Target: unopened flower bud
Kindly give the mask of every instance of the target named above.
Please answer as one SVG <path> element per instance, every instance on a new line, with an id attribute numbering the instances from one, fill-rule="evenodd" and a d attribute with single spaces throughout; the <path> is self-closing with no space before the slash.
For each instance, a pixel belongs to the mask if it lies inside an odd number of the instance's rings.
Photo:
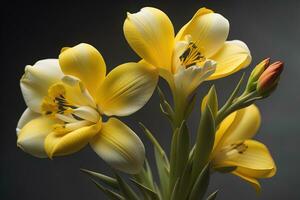
<path id="1" fill-rule="evenodd" d="M 247 92 L 251 92 L 255 90 L 256 90 L 257 81 L 261 75 L 269 65 L 270 61 L 270 58 L 266 58 L 257 65 L 253 70 L 250 75 L 249 80 L 248 78 L 247 88 Z"/>
<path id="2" fill-rule="evenodd" d="M 269 66 L 260 76 L 258 80 L 257 86 L 257 90 L 259 94 L 263 95 L 267 95 L 271 93 L 276 87 L 280 77 L 280 75 L 283 70 L 284 65 L 283 62 L 279 61 L 277 61 Z"/>

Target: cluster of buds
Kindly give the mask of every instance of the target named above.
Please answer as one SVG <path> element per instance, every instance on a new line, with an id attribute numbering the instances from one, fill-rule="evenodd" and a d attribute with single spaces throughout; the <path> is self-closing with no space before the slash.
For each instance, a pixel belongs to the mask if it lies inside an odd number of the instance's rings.
<path id="1" fill-rule="evenodd" d="M 267 58 L 261 62 L 255 67 L 250 76 L 247 85 L 246 92 L 249 93 L 255 91 L 257 91 L 260 96 L 267 96 L 272 93 L 275 89 L 279 80 L 281 72 L 283 71 L 284 64 L 280 61 L 275 62 L 271 64 L 270 63 L 270 58 Z"/>

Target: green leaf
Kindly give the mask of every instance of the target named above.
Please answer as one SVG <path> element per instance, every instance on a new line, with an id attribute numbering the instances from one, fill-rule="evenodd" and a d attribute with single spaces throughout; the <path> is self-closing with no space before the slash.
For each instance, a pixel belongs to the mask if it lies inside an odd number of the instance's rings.
<path id="1" fill-rule="evenodd" d="M 147 195 L 148 196 L 149 196 L 151 200 L 159 200 L 159 197 L 156 192 L 155 192 L 146 186 L 141 183 L 140 183 L 133 179 L 130 179 L 132 183 L 136 185 L 141 191 L 142 193 L 146 193 Z"/>
<path id="2" fill-rule="evenodd" d="M 161 193 L 162 199 L 167 199 L 169 192 L 169 163 L 165 154 L 160 154 L 158 149 L 155 147 L 154 146 L 154 151 L 157 168 L 160 182 L 161 189 Z"/>
<path id="3" fill-rule="evenodd" d="M 214 117 L 215 118 L 217 114 L 218 110 L 218 100 L 217 95 L 214 84 L 210 89 L 208 93 L 206 99 L 207 97 L 206 103 L 211 109 L 212 113 Z"/>
<path id="4" fill-rule="evenodd" d="M 196 92 L 189 100 L 187 104 L 187 106 L 185 110 L 184 118 L 187 119 L 193 110 L 194 107 L 197 99 L 196 96 Z"/>
<path id="5" fill-rule="evenodd" d="M 205 194 L 209 184 L 209 180 L 210 176 L 209 171 L 209 167 L 207 164 L 206 167 L 204 167 L 202 171 L 198 176 L 192 188 L 189 198 L 189 200 L 193 200 L 202 199 Z"/>
<path id="6" fill-rule="evenodd" d="M 176 163 L 177 153 L 177 146 L 179 132 L 180 132 L 178 128 L 176 128 L 173 134 L 171 145 L 170 160 L 170 183 L 169 188 L 170 186 L 170 191 L 172 190 L 175 184 L 176 178 L 177 180 L 176 173 L 176 167 L 177 161 Z"/>
<path id="7" fill-rule="evenodd" d="M 190 189 L 189 187 L 191 184 L 190 182 L 192 181 L 191 177 L 192 173 L 192 168 L 193 164 L 191 159 L 189 159 L 183 172 L 180 178 L 179 189 L 178 195 L 178 199 L 186 199 L 189 193 Z"/>
<path id="8" fill-rule="evenodd" d="M 116 173 L 115 174 L 115 175 L 119 185 L 119 187 L 123 195 L 125 196 L 126 200 L 139 200 L 139 198 L 136 194 L 126 182 Z"/>
<path id="9" fill-rule="evenodd" d="M 161 191 L 160 191 L 163 198 L 161 199 L 167 199 L 167 197 L 169 193 L 169 171 L 170 166 L 169 161 L 163 149 L 159 143 L 150 131 L 141 123 L 139 123 L 143 130 L 146 135 L 154 147 L 154 151 L 157 168 L 160 181 Z"/>
<path id="10" fill-rule="evenodd" d="M 179 187 L 180 178 L 177 178 L 176 183 L 175 181 L 174 187 L 171 194 L 171 198 L 169 199 L 174 200 L 178 199 L 177 195 L 179 190 L 178 186 Z"/>
<path id="11" fill-rule="evenodd" d="M 153 145 L 156 149 L 157 147 L 157 149 L 161 155 L 165 155 L 165 153 L 163 149 L 159 143 L 150 131 L 150 130 L 146 128 L 146 127 L 143 123 L 139 122 L 139 124 L 143 130 L 143 131 L 146 135 L 147 137 Z"/>
<path id="12" fill-rule="evenodd" d="M 192 178 L 195 179 L 207 163 L 214 144 L 215 136 L 215 122 L 210 106 L 207 104 L 202 114 L 198 128 L 194 153 L 193 158 L 193 167 Z"/>
<path id="13" fill-rule="evenodd" d="M 177 150 L 176 157 L 175 172 L 175 176 L 176 178 L 181 176 L 183 172 L 188 161 L 189 155 L 190 146 L 189 141 L 189 133 L 188 128 L 185 121 L 183 121 L 179 130 L 177 138 Z"/>
<path id="14" fill-rule="evenodd" d="M 80 171 L 90 176 L 91 177 L 96 178 L 100 180 L 107 185 L 115 189 L 119 189 L 117 180 L 113 178 L 100 173 L 99 173 L 85 169 L 80 169 Z"/>
<path id="15" fill-rule="evenodd" d="M 125 200 L 125 198 L 119 194 L 111 190 L 104 187 L 95 180 L 92 178 L 89 179 L 97 186 L 98 190 L 99 189 L 109 198 L 115 200 Z"/>
<path id="16" fill-rule="evenodd" d="M 217 196 L 218 192 L 218 190 L 216 190 L 216 191 L 209 195 L 206 200 L 215 200 Z"/>

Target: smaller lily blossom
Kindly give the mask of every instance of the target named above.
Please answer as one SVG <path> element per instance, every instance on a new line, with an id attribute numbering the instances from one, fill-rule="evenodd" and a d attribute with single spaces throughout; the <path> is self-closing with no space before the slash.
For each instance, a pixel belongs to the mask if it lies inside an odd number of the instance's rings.
<path id="1" fill-rule="evenodd" d="M 259 128 L 261 120 L 260 113 L 258 109 L 254 104 L 234 112 L 222 121 L 216 133 L 214 147 L 211 156 L 212 169 L 221 171 L 226 168 L 232 168 L 231 173 L 238 176 L 251 184 L 258 192 L 262 189 L 257 179 L 264 178 L 269 178 L 275 175 L 276 171 L 276 166 L 269 151 L 265 145 L 255 140 L 251 139 L 257 132 Z"/>
<path id="2" fill-rule="evenodd" d="M 92 148 L 102 159 L 115 168 L 127 173 L 137 173 L 141 168 L 144 162 L 145 152 L 144 145 L 136 134 L 126 125 L 118 119 L 111 116 L 126 116 L 135 112 L 145 105 L 151 96 L 156 86 L 158 79 L 158 74 L 157 70 L 141 63 L 126 63 L 116 67 L 106 75 L 106 65 L 100 53 L 91 45 L 83 43 L 71 48 L 63 48 L 58 59 L 50 59 L 40 60 L 32 66 L 26 66 L 25 73 L 21 79 L 20 83 L 23 96 L 28 107 L 20 118 L 17 127 L 17 145 L 27 153 L 40 158 L 68 155 L 78 151 L 89 143 Z M 104 115 L 110 118 L 106 121 L 101 120 Z"/>
<path id="3" fill-rule="evenodd" d="M 139 12 L 132 14 L 128 13 L 123 27 L 125 38 L 134 51 L 146 62 L 158 68 L 161 76 L 167 80 L 172 90 L 183 92 L 189 94 L 195 90 L 203 80 L 211 80 L 224 77 L 236 72 L 250 64 L 251 60 L 251 55 L 247 45 L 243 42 L 238 40 L 226 41 L 229 31 L 229 21 L 221 15 L 206 8 L 199 9 L 189 22 L 182 27 L 179 32 L 175 35 L 173 26 L 170 20 L 166 14 L 158 9 L 150 7 L 144 7 Z M 180 87 L 188 87 L 183 91 Z M 188 83 L 182 83 L 183 80 Z"/>

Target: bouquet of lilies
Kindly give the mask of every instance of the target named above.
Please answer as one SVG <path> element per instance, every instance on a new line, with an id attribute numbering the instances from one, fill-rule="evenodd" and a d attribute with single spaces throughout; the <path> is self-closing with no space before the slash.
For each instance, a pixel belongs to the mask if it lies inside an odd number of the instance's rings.
<path id="1" fill-rule="evenodd" d="M 199 104 L 196 99 L 196 90 L 202 82 L 225 77 L 245 68 L 251 64 L 251 54 L 246 44 L 240 40 L 226 41 L 229 30 L 229 23 L 227 19 L 207 8 L 201 8 L 175 35 L 173 26 L 167 15 L 159 9 L 146 7 L 133 14 L 128 13 L 123 28 L 125 37 L 130 46 L 142 59 L 138 62 L 131 62 L 119 65 L 107 74 L 105 61 L 98 50 L 89 44 L 82 43 L 72 47 L 63 47 L 57 59 L 44 59 L 26 67 L 20 82 L 22 94 L 28 107 L 22 115 L 17 126 L 17 146 L 27 153 L 39 158 L 53 158 L 57 156 L 65 156 L 76 152 L 88 145 L 110 166 L 113 172 L 111 176 L 85 169 L 81 169 L 109 199 L 125 200 L 190 200 L 203 199 L 212 200 L 216 198 L 218 190 L 210 194 L 206 194 L 211 175 L 215 172 L 234 174 L 249 183 L 259 192 L 261 188 L 258 179 L 272 177 L 276 172 L 276 166 L 266 146 L 260 142 L 251 138 L 257 133 L 261 121 L 259 109 L 253 103 L 267 97 L 276 89 L 284 65 L 280 61 L 271 63 L 269 58 L 262 61 L 254 67 L 249 77 L 243 75 L 222 106 L 218 100 L 217 90 L 213 85 Z M 144 124 L 140 123 L 142 129 L 153 146 L 155 160 L 147 160 L 144 145 L 135 132 L 116 117 L 130 115 L 144 106 L 151 97 L 156 88 L 160 97 L 160 107 L 162 114 L 169 120 L 172 131 L 170 142 L 170 152 L 165 152 L 154 134 Z M 186 123 L 190 114 L 195 109 L 199 111 L 200 119 L 194 142 L 190 138 L 191 134 Z M 160 76 L 168 83 L 173 99 L 169 101 L 157 84 Z M 158 181 L 152 175 L 152 170 L 157 170 Z M 124 177 L 121 173 L 128 174 Z"/>

